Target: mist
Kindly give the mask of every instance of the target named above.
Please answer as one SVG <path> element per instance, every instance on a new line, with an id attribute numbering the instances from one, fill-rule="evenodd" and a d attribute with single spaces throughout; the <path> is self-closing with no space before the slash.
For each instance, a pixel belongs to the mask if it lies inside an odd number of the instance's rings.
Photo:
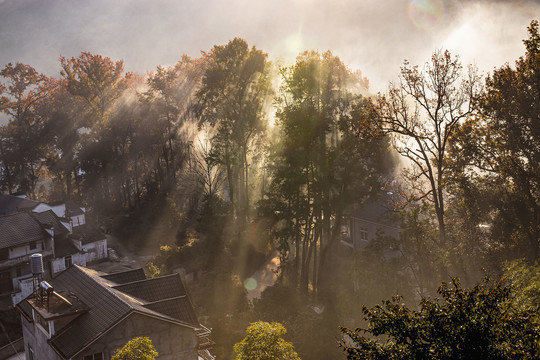
<path id="1" fill-rule="evenodd" d="M 58 56 L 73 57 L 84 51 L 101 54 L 115 60 L 124 60 L 126 70 L 143 74 L 159 65 L 168 66 L 177 62 L 183 53 L 195 58 L 215 44 L 222 44 L 237 36 L 269 53 L 271 60 L 291 65 L 299 52 L 306 50 L 332 51 L 354 70 L 360 70 L 370 81 L 372 92 L 384 91 L 389 81 L 396 78 L 404 59 L 408 59 L 412 64 L 423 63 L 435 49 L 446 48 L 461 56 L 464 63 L 474 62 L 483 73 L 521 56 L 522 50 L 521 40 L 526 37 L 526 27 L 530 20 L 540 15 L 540 3 L 536 1 L 455 1 L 345 0 L 330 2 L 319 0 L 305 0 L 258 2 L 241 0 L 223 1 L 170 0 L 144 1 L 139 0 L 110 2 L 102 0 L 75 2 L 65 0 L 37 1 L 4 0 L 0 4 L 0 63 L 21 62 L 29 64 L 47 75 L 58 76 Z"/>
<path id="2" fill-rule="evenodd" d="M 441 295 L 439 283 L 461 277 L 463 286 L 476 286 L 486 274 L 523 284 L 511 295 L 518 306 L 540 303 L 525 286 L 534 280 L 519 277 L 539 273 L 540 205 L 538 160 L 540 156 L 540 61 L 540 1 L 434 0 L 229 0 L 0 0 L 0 163 L 0 196 L 23 195 L 46 203 L 73 202 L 89 210 L 73 240 L 79 241 L 79 234 L 105 237 L 114 256 L 88 267 L 104 272 L 139 269 L 152 278 L 177 274 L 187 283 L 202 326 L 211 328 L 213 347 L 204 359 L 231 359 L 254 321 L 280 322 L 303 360 L 345 358 L 335 343 L 345 332 L 339 326 L 365 326 L 365 308 L 392 298 L 413 310 L 423 311 L 417 299 Z M 14 252 L 0 244 L 0 290 L 19 286 L 21 267 L 2 268 L 2 258 Z M 473 319 L 507 318 L 490 311 Z M 77 264 L 67 255 L 58 261 L 67 268 Z M 18 314 L 13 327 L 22 336 Z M 516 341 L 496 339 L 496 347 Z M 467 329 L 458 321 L 451 329 Z M 466 72 L 470 63 L 479 71 Z M 487 355 L 470 358 L 505 358 Z"/>

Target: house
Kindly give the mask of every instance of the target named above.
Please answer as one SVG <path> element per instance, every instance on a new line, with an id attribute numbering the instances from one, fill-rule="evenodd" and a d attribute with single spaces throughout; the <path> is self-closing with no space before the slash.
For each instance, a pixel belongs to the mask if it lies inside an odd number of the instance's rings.
<path id="1" fill-rule="evenodd" d="M 84 227 L 77 227 L 75 233 L 72 232 L 71 222 L 66 219 L 60 218 L 51 210 L 36 213 L 26 208 L 27 210 L 8 215 L 0 216 L 0 294 L 11 294 L 11 301 L 14 306 L 32 292 L 32 279 L 30 268 L 29 257 L 34 253 L 41 252 L 44 257 L 47 277 L 53 277 L 73 264 L 84 266 L 88 264 L 108 257 L 107 244 L 107 239 L 100 231 Z"/>
<path id="2" fill-rule="evenodd" d="M 66 201 L 68 202 L 49 203 L 40 203 L 31 209 L 34 212 L 39 213 L 47 211 L 53 211 L 58 217 L 68 219 L 72 227 L 76 227 L 80 226 L 85 225 L 86 221 L 85 217 L 86 209 L 77 205 L 72 201 Z"/>
<path id="3" fill-rule="evenodd" d="M 144 276 L 142 269 L 132 270 L 120 273 L 106 274 L 76 265 L 72 265 L 47 284 L 43 284 L 43 292 L 38 291 L 16 306 L 21 313 L 26 359 L 56 360 L 61 359 L 86 360 L 109 359 L 115 351 L 134 337 L 145 336 L 150 338 L 159 354 L 158 359 L 168 360 L 177 359 L 196 360 L 203 356 L 210 356 L 208 350 L 213 344 L 209 339 L 210 331 L 199 323 L 190 299 L 178 274 L 149 279 Z"/>
<path id="4" fill-rule="evenodd" d="M 50 203 L 46 203 L 34 200 L 28 199 L 24 196 L 17 196 L 5 194 L 0 194 L 0 215 L 7 215 L 22 211 L 31 211 L 37 213 L 45 212 L 51 210 L 60 218 L 67 219 L 71 227 L 77 227 L 86 224 L 86 217 L 85 219 L 86 210 L 83 206 L 82 208 L 72 201 Z"/>
<path id="5" fill-rule="evenodd" d="M 31 278 L 30 263 L 30 256 L 35 253 L 41 253 L 47 261 L 55 257 L 54 232 L 53 228 L 45 227 L 29 213 L 25 212 L 20 212 L 13 214 L 0 216 L 0 294 L 15 292 L 16 293 L 21 291 L 21 283 Z"/>
<path id="6" fill-rule="evenodd" d="M 394 218 L 395 213 L 392 206 L 387 202 L 387 197 L 379 195 L 368 199 L 363 204 L 354 206 L 349 217 L 346 220 L 341 231 L 341 244 L 356 251 L 362 250 L 368 246 L 373 239 L 380 235 L 385 235 L 398 239 L 400 230 L 397 222 Z"/>
<path id="7" fill-rule="evenodd" d="M 4 194 L 0 194 L 0 216 L 12 214 L 16 213 L 20 211 L 31 210 L 41 203 L 38 201 L 28 199 L 24 196 L 17 196 Z"/>
<path id="8" fill-rule="evenodd" d="M 74 228 L 73 232 L 70 237 L 71 242 L 79 252 L 85 254 L 85 261 L 89 263 L 108 258 L 107 238 L 100 230 L 93 228 L 81 227 L 79 228 Z"/>

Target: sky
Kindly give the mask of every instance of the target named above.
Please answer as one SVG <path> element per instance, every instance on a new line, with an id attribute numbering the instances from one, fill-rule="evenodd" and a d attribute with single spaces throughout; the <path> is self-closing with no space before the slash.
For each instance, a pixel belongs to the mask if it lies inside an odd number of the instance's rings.
<path id="1" fill-rule="evenodd" d="M 114 60 L 124 60 L 125 69 L 142 74 L 155 69 L 158 65 L 167 66 L 174 65 L 184 53 L 194 58 L 218 44 L 224 44 L 235 37 L 240 37 L 269 54 L 270 59 L 281 64 L 292 64 L 299 52 L 306 50 L 333 51 L 353 70 L 359 70 L 369 79 L 371 92 L 385 91 L 389 81 L 395 80 L 405 59 L 412 64 L 423 64 L 436 49 L 447 49 L 461 57 L 463 63 L 474 63 L 482 72 L 487 73 L 506 63 L 512 63 L 525 52 L 522 41 L 527 37 L 526 29 L 532 19 L 540 19 L 540 0 L 510 0 L 506 1 L 470 0 L 248 0 L 0 0 L 0 64 L 23 62 L 50 76 L 59 76 L 59 56 L 73 57 L 87 51 L 109 57 Z"/>

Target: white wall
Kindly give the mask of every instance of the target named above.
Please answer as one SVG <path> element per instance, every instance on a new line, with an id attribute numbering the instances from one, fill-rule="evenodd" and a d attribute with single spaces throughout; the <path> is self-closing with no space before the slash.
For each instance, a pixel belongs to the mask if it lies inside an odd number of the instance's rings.
<path id="1" fill-rule="evenodd" d="M 60 257 L 62 258 L 56 258 L 51 261 L 51 265 L 53 274 L 59 273 L 60 272 L 66 269 L 65 264 L 65 257 Z M 72 260 L 72 264 L 74 264 L 82 266 L 86 266 L 87 263 L 85 254 L 77 253 L 71 255 Z"/>
<path id="2" fill-rule="evenodd" d="M 85 224 L 85 216 L 84 214 L 80 214 L 82 215 L 72 216 L 71 219 L 73 227 L 75 227 L 80 226 Z"/>
<path id="3" fill-rule="evenodd" d="M 88 263 L 102 259 L 106 258 L 108 257 L 107 246 L 107 242 L 106 237 L 105 239 L 99 240 L 91 243 L 83 244 L 82 247 L 83 251 L 86 251 L 86 260 Z"/>
<path id="4" fill-rule="evenodd" d="M 37 241 L 36 244 L 36 248 L 31 250 L 29 244 L 27 244 L 20 246 L 12 248 L 10 248 L 9 253 L 9 257 L 10 259 L 24 256 L 30 254 L 41 252 L 44 250 L 43 245 L 43 241 Z"/>

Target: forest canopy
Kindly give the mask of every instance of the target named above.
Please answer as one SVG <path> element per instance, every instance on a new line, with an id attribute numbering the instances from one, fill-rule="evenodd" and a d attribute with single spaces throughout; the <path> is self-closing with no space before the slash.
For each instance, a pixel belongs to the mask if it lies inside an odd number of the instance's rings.
<path id="1" fill-rule="evenodd" d="M 484 77 L 447 50 L 436 51 L 423 65 L 404 62 L 403 67 L 395 70 L 397 80 L 383 94 L 370 94 L 369 81 L 331 52 L 307 51 L 299 53 L 293 65 L 281 66 L 271 62 L 268 53 L 239 38 L 212 47 L 195 59 L 184 54 L 174 66 L 160 66 L 144 75 L 125 72 L 123 60 L 86 52 L 71 58 L 59 56 L 59 77 L 46 76 L 27 63 L 6 64 L 0 72 L 0 109 L 4 121 L 0 127 L 0 192 L 46 201 L 74 201 L 87 208 L 90 223 L 118 237 L 122 243 L 137 251 L 146 247 L 155 255 L 148 267 L 152 275 L 169 273 L 181 266 L 203 278 L 193 290 L 201 311 L 213 326 L 218 356 L 230 360 L 234 343 L 237 358 L 248 358 L 254 338 L 268 333 L 289 358 L 331 358 L 340 353 L 333 341 L 339 326 L 362 319 L 361 303 L 374 304 L 399 292 L 411 301 L 431 295 L 439 282 L 462 278 L 438 290 L 446 305 L 423 300 L 419 312 L 393 302 L 375 308 L 365 307 L 362 314 L 375 321 L 369 331 L 397 337 L 390 349 L 347 332 L 361 351 L 373 352 L 372 358 L 401 350 L 410 329 L 429 328 L 425 315 L 437 320 L 436 310 L 453 305 L 456 297 L 476 297 L 482 306 L 508 304 L 515 299 L 529 299 L 525 311 L 538 310 L 537 280 L 540 238 L 540 36 L 538 21 L 530 22 L 523 55 L 512 64 L 503 64 Z M 246 296 L 251 274 L 273 255 L 279 264 L 276 281 L 251 302 Z M 386 213 L 385 224 L 369 235 L 367 228 L 353 225 L 363 211 Z M 483 278 L 482 268 L 497 277 L 505 273 L 517 290 L 514 296 L 499 284 L 474 287 Z M 499 355 L 513 350 L 510 343 L 522 334 L 499 313 L 494 324 L 510 332 Z M 403 328 L 396 330 L 383 321 L 384 317 L 401 318 Z M 285 333 L 284 324 L 295 347 L 280 337 Z M 437 336 L 449 329 L 439 323 Z M 490 321 L 478 331 L 492 331 Z M 457 328 L 462 320 L 451 318 Z M 487 341 L 485 348 L 498 347 Z"/>

